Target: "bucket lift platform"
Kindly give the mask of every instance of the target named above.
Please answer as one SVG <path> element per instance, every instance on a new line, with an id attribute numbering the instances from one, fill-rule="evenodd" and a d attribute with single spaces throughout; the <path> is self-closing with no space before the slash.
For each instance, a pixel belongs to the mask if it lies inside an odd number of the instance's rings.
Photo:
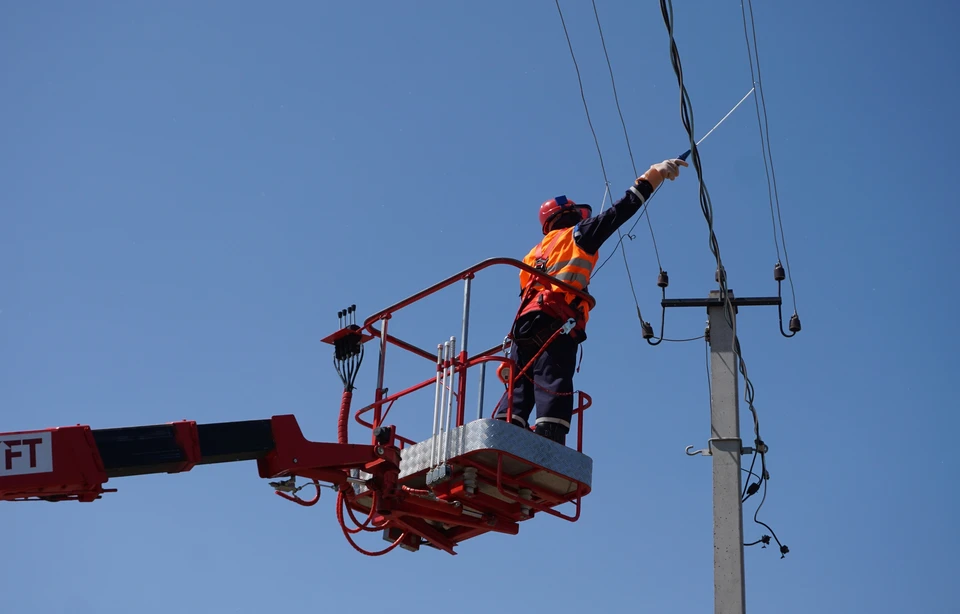
<path id="1" fill-rule="evenodd" d="M 573 522 L 579 519 L 582 498 L 591 491 L 592 460 L 583 453 L 583 413 L 593 403 L 588 393 L 576 392 L 573 420 L 576 424 L 576 448 L 562 445 L 511 423 L 512 401 L 508 395 L 506 422 L 483 416 L 484 375 L 488 363 L 505 367 L 507 389 L 522 375 L 503 353 L 503 342 L 470 357 L 467 350 L 471 282 L 476 272 L 495 265 L 507 265 L 526 271 L 543 282 L 572 291 L 593 307 L 593 298 L 515 259 L 486 260 L 368 318 L 360 326 L 353 320 L 354 306 L 340 313 L 340 328 L 324 340 L 334 346 L 334 362 L 344 384 L 338 417 L 336 442 L 314 442 L 305 437 L 294 415 L 276 415 L 268 419 L 202 424 L 187 420 L 161 424 L 102 429 L 81 425 L 0 434 L 0 501 L 92 502 L 117 489 L 106 487 L 110 479 L 152 474 L 185 472 L 202 465 L 256 461 L 259 473 L 280 497 L 308 508 L 319 503 L 322 485 L 336 491 L 336 515 L 344 536 L 355 549 L 367 555 L 379 556 L 399 547 L 414 551 L 426 545 L 455 555 L 454 548 L 465 540 L 487 533 L 518 534 L 519 524 L 541 513 Z M 453 336 L 432 353 L 387 333 L 388 322 L 403 308 L 460 281 L 464 282 L 463 327 L 459 342 Z M 402 436 L 386 420 L 397 400 L 434 385 L 435 391 L 432 433 L 421 442 Z M 385 386 L 386 350 L 391 345 L 431 361 L 432 377 L 392 395 Z M 379 341 L 379 362 L 375 402 L 351 414 L 354 381 L 368 342 Z M 478 419 L 464 420 L 468 373 L 479 369 Z M 381 533 L 391 544 L 376 553 L 362 549 L 352 538 L 361 532 Z M 368 443 L 349 442 L 348 429 L 351 420 L 371 430 Z M 302 499 L 299 492 L 309 486 L 314 497 Z M 423 427 L 427 414 L 409 416 Z"/>
<path id="2" fill-rule="evenodd" d="M 401 533 L 397 525 L 420 537 L 400 541 L 399 545 L 412 551 L 425 544 L 451 552 L 457 543 L 489 531 L 517 534 L 520 524 L 540 512 L 573 522 L 579 520 L 582 498 L 591 491 L 593 460 L 583 452 L 583 413 L 593 401 L 584 391 L 576 392 L 574 413 L 576 447 L 567 447 L 509 422 L 513 401 L 508 399 L 508 422 L 483 417 L 483 396 L 486 366 L 491 362 L 505 366 L 507 389 L 511 389 L 518 374 L 512 361 L 503 354 L 504 342 L 470 357 L 467 350 L 472 279 L 478 271 L 496 265 L 510 265 L 562 287 L 567 285 L 517 260 L 493 259 L 482 262 L 372 316 L 360 326 L 349 324 L 323 341 L 338 347 L 337 355 L 343 358 L 361 353 L 364 342 L 379 340 L 379 369 L 375 402 L 356 412 L 355 421 L 377 433 L 395 402 L 414 392 L 435 386 L 432 435 L 421 442 L 393 435 L 402 455 L 397 483 L 420 504 L 435 504 L 438 516 L 408 525 L 402 514 L 390 511 L 391 528 L 384 531 L 383 538 L 395 543 Z M 388 334 L 388 324 L 400 310 L 459 281 L 464 285 L 463 321 L 459 347 L 455 336 L 439 345 L 435 354 Z M 390 396 L 385 387 L 385 356 L 390 345 L 434 362 L 435 376 Z M 347 506 L 367 515 L 367 525 L 377 526 L 387 522 L 387 517 L 377 514 L 377 495 L 364 484 L 371 476 L 355 471 L 356 483 Z M 469 422 L 464 419 L 468 371 L 479 370 L 479 418 Z M 592 307 L 595 299 L 568 286 L 564 288 L 577 294 Z M 372 420 L 365 419 L 372 412 Z"/>

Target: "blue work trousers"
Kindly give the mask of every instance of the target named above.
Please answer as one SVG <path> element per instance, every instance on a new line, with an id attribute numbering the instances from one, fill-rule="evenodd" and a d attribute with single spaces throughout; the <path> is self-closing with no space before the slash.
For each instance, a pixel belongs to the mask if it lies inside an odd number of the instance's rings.
<path id="1" fill-rule="evenodd" d="M 574 405 L 573 386 L 578 346 L 585 338 L 583 331 L 578 331 L 577 339 L 562 333 L 554 337 L 530 366 L 514 383 L 512 415 L 514 422 L 520 422 L 527 427 L 534 405 L 537 410 L 536 424 L 547 422 L 561 425 L 569 432 Z M 536 355 L 562 323 L 539 312 L 535 312 L 521 317 L 514 326 L 514 340 L 510 356 L 515 362 L 515 376 Z M 507 393 L 505 393 L 498 404 L 495 417 L 505 419 L 507 411 Z"/>

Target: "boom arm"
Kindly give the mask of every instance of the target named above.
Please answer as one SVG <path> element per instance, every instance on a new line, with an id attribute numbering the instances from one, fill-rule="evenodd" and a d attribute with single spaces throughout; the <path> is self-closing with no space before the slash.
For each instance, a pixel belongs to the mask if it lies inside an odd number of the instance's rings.
<path id="1" fill-rule="evenodd" d="M 261 478 L 299 476 L 340 486 L 347 483 L 349 469 L 360 469 L 378 475 L 399 468 L 399 451 L 390 446 L 309 442 L 305 439 L 294 415 L 281 415 L 264 420 L 198 424 L 192 421 L 181 421 L 157 425 L 94 430 L 87 426 L 58 427 L 44 430 L 0 434 L 0 500 L 12 501 L 31 500 L 91 502 L 116 489 L 103 488 L 110 478 L 189 471 L 196 465 L 256 460 Z"/>

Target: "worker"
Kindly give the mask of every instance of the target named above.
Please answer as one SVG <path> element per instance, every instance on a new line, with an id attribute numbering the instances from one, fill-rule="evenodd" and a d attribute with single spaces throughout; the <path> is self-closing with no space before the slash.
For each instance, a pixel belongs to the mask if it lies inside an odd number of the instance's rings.
<path id="1" fill-rule="evenodd" d="M 508 354 L 515 365 L 515 376 L 536 356 L 535 362 L 514 382 L 513 392 L 512 423 L 526 429 L 534 404 L 538 410 L 533 432 L 564 445 L 573 413 L 573 383 L 578 345 L 586 339 L 585 327 L 589 317 L 589 309 L 581 298 L 554 284 L 544 285 L 526 271 L 520 271 L 521 305 L 511 331 L 512 342 Z M 669 159 L 653 165 L 627 190 L 624 197 L 605 211 L 593 217 L 590 205 L 579 205 L 562 195 L 547 201 L 540 206 L 539 218 L 544 238 L 524 257 L 524 262 L 586 293 L 591 273 L 598 260 L 599 249 L 620 227 L 638 211 L 665 179 L 674 180 L 679 174 L 680 166 L 689 166 L 683 159 Z M 494 418 L 507 420 L 507 392 L 498 403 Z M 506 382 L 505 369 L 501 366 L 501 375 Z"/>

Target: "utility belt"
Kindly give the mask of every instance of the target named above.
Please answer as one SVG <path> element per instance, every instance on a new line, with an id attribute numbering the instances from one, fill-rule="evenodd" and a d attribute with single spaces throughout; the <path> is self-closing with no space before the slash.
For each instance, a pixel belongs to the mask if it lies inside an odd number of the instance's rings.
<path id="1" fill-rule="evenodd" d="M 546 289 L 530 290 L 531 295 L 522 302 L 517 318 L 518 322 L 524 319 L 523 316 L 535 312 L 541 312 L 545 317 L 542 326 L 536 326 L 537 331 L 529 331 L 533 334 L 531 339 L 542 344 L 565 323 L 572 319 L 576 322 L 574 328 L 567 334 L 579 343 L 586 339 L 585 329 L 586 323 L 584 312 L 581 307 L 582 299 L 578 296 L 571 302 L 566 301 L 566 293 Z M 515 330 L 516 341 L 521 342 L 521 338 L 526 336 Z"/>

